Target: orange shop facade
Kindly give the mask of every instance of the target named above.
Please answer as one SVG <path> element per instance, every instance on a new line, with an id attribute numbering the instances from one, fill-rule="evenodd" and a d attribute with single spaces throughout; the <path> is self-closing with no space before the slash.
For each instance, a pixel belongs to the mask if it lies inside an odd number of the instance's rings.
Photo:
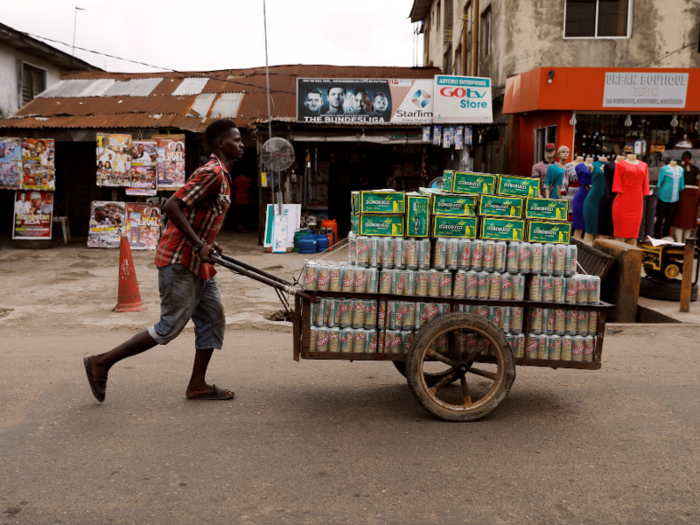
<path id="1" fill-rule="evenodd" d="M 637 155 L 648 163 L 653 180 L 654 169 L 671 159 L 679 161 L 689 158 L 696 167 L 700 167 L 700 70 L 675 68 L 555 68 L 542 67 L 507 79 L 503 113 L 511 115 L 508 142 L 510 172 L 525 176 L 530 176 L 532 166 L 544 158 L 544 144 L 553 142 L 558 147 L 565 144 L 572 151 L 569 162 L 577 155 L 591 156 L 602 155 L 613 156 L 621 152 L 625 145 L 633 146 Z"/>

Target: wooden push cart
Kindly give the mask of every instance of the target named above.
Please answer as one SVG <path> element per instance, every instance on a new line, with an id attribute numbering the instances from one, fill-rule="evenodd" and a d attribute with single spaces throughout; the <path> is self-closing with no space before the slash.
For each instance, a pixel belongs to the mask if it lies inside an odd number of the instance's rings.
<path id="1" fill-rule="evenodd" d="M 304 359 L 392 361 L 396 367 L 407 379 L 410 390 L 420 405 L 435 416 L 448 421 L 471 421 L 481 418 L 496 409 L 509 392 L 516 375 L 515 366 L 529 366 L 599 370 L 601 365 L 607 311 L 612 305 L 606 303 L 592 304 L 578 304 L 553 302 L 471 299 L 448 297 L 414 296 L 410 297 L 379 293 L 305 292 L 290 282 L 238 260 L 223 256 L 211 256 L 212 260 L 236 273 L 255 279 L 276 289 L 285 309 L 291 310 L 284 293 L 293 295 L 293 356 L 295 360 Z M 380 346 L 375 353 L 316 352 L 310 350 L 311 318 L 311 304 L 323 298 L 334 299 L 356 299 L 361 296 L 364 300 L 384 302 L 387 307 L 389 301 L 407 301 L 448 304 L 451 312 L 437 317 L 420 328 L 406 353 L 392 353 Z M 561 309 L 598 312 L 598 321 L 592 362 L 540 359 L 515 356 L 504 332 L 487 318 L 457 311 L 459 305 L 518 306 L 523 307 L 523 333 L 530 333 L 531 308 Z M 450 349 L 446 352 L 435 352 L 433 342 L 447 336 Z M 388 314 L 377 330 L 386 334 Z"/>

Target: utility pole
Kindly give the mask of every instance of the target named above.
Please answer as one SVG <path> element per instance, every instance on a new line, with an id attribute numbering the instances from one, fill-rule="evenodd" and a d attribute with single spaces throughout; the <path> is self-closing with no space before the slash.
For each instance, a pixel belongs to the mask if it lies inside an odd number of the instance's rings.
<path id="1" fill-rule="evenodd" d="M 76 39 L 77 21 L 77 17 L 78 11 L 86 11 L 86 9 L 82 8 L 81 8 L 76 5 L 75 7 L 74 26 L 73 44 L 72 49 L 72 54 L 74 57 L 75 53 L 75 43 Z"/>

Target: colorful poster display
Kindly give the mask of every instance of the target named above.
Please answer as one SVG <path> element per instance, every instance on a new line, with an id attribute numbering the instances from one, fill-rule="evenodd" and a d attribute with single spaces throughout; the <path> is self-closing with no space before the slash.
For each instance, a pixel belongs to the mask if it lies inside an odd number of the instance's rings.
<path id="1" fill-rule="evenodd" d="M 121 237 L 125 232 L 126 224 L 126 208 L 124 202 L 94 201 L 91 204 L 91 209 L 90 222 L 88 236 L 88 247 L 95 248 L 119 248 Z"/>
<path id="2" fill-rule="evenodd" d="M 0 189 L 8 189 L 13 190 L 18 189 L 22 189 L 22 139 L 14 137 L 0 137 Z"/>
<path id="3" fill-rule="evenodd" d="M 160 236 L 160 217 L 161 211 L 158 205 L 147 203 L 126 203 L 126 211 L 127 217 L 126 230 L 131 249 L 150 250 L 154 250 L 157 248 Z"/>
<path id="4" fill-rule="evenodd" d="M 158 187 L 165 187 L 169 189 L 182 187 L 185 183 L 185 135 L 155 135 L 152 137 L 157 143 L 157 181 Z"/>
<path id="5" fill-rule="evenodd" d="M 157 192 L 156 165 L 157 163 L 157 141 L 133 141 L 131 151 L 131 187 L 126 190 L 126 195 L 134 195 L 155 196 Z"/>
<path id="6" fill-rule="evenodd" d="M 28 190 L 34 190 L 55 191 L 55 145 L 53 139 L 24 139 L 22 143 L 22 186 Z"/>
<path id="7" fill-rule="evenodd" d="M 15 194 L 14 217 L 12 238 L 24 240 L 50 240 L 52 231 L 53 199 L 53 192 L 36 190 L 32 191 L 18 190 Z"/>
<path id="8" fill-rule="evenodd" d="M 107 134 L 97 133 L 97 185 L 108 187 L 131 187 L 131 135 Z"/>

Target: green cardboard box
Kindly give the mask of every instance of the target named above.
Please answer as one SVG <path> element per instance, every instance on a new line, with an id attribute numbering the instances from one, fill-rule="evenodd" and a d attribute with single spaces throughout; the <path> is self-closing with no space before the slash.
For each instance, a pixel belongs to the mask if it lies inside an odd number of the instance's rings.
<path id="1" fill-rule="evenodd" d="M 523 241 L 525 233 L 525 221 L 514 219 L 501 219 L 485 217 L 481 219 L 482 223 L 481 238 L 484 239 L 502 241 Z"/>
<path id="2" fill-rule="evenodd" d="M 538 197 L 540 193 L 539 192 L 540 178 L 519 177 L 508 175 L 500 175 L 498 185 L 498 194 L 500 195 L 526 197 Z"/>
<path id="3" fill-rule="evenodd" d="M 474 195 L 454 194 L 441 192 L 433 194 L 431 211 L 433 215 L 471 216 L 475 218 L 478 202 L 478 196 Z"/>
<path id="4" fill-rule="evenodd" d="M 472 239 L 477 238 L 478 230 L 478 218 L 465 217 L 461 216 L 448 216 L 438 215 L 433 217 L 433 224 L 432 237 L 436 238 L 445 237 L 467 238 Z"/>
<path id="5" fill-rule="evenodd" d="M 360 192 L 358 191 L 355 191 L 351 192 L 351 213 L 360 213 L 359 204 L 359 196 Z"/>
<path id="6" fill-rule="evenodd" d="M 528 198 L 526 203 L 525 214 L 525 219 L 539 219 L 547 221 L 564 221 L 568 220 L 568 201 L 565 199 L 552 199 Z"/>
<path id="7" fill-rule="evenodd" d="M 361 191 L 359 197 L 359 212 L 363 214 L 367 213 L 380 214 L 404 214 L 406 210 L 405 205 L 405 193 L 393 190 L 375 190 L 371 191 Z"/>
<path id="8" fill-rule="evenodd" d="M 528 231 L 527 240 L 530 242 L 546 243 L 569 244 L 570 242 L 571 224 L 563 222 L 555 222 L 529 221 L 528 226 Z"/>
<path id="9" fill-rule="evenodd" d="M 452 193 L 454 185 L 454 171 L 450 170 L 445 170 L 443 173 L 442 190 L 443 192 Z"/>
<path id="10" fill-rule="evenodd" d="M 389 215 L 367 214 L 358 215 L 359 227 L 359 234 L 373 236 L 388 236 L 403 237 L 405 233 L 404 215 Z"/>
<path id="11" fill-rule="evenodd" d="M 359 215 L 355 214 L 356 213 L 351 213 L 351 231 L 356 234 L 359 235 Z"/>
<path id="12" fill-rule="evenodd" d="M 429 236 L 430 230 L 430 196 L 412 192 L 406 194 L 407 207 L 406 230 L 407 237 L 414 237 L 425 238 Z"/>
<path id="13" fill-rule="evenodd" d="M 463 172 L 455 172 L 452 192 L 457 193 L 482 194 L 494 194 L 498 176 L 490 174 Z"/>
<path id="14" fill-rule="evenodd" d="M 524 199 L 519 197 L 509 197 L 486 195 L 482 195 L 480 200 L 479 209 L 479 216 L 514 218 L 520 219 L 522 215 Z"/>

